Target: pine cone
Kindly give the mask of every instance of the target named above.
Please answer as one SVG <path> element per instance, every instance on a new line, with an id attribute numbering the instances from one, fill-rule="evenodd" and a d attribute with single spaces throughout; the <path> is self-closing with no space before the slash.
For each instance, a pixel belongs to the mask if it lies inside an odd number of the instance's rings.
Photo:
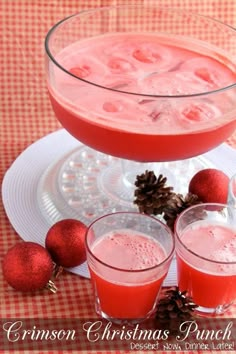
<path id="1" fill-rule="evenodd" d="M 157 305 L 156 315 L 156 319 L 159 325 L 160 325 L 164 328 L 174 331 L 179 329 L 179 325 L 184 321 L 190 320 L 194 318 L 194 310 L 198 305 L 194 304 L 191 297 L 186 296 L 186 291 L 181 292 L 178 287 L 173 287 L 172 289 L 165 290 Z"/>
<path id="2" fill-rule="evenodd" d="M 138 205 L 139 211 L 140 213 L 144 213 L 149 215 L 153 215 L 162 214 L 163 210 L 167 203 L 167 202 L 171 200 L 174 194 L 172 191 L 174 187 L 167 187 L 166 184 L 167 178 L 161 175 L 157 178 L 154 172 L 146 170 L 143 174 L 137 176 L 137 180 L 135 182 L 136 189 L 134 194 L 135 198 L 134 203 Z"/>
<path id="3" fill-rule="evenodd" d="M 176 194 L 169 200 L 164 209 L 164 219 L 169 227 L 173 230 L 175 221 L 178 215 L 183 211 L 189 207 L 198 204 L 202 203 L 198 197 L 198 196 L 194 194 L 189 193 L 184 197 L 180 194 Z"/>

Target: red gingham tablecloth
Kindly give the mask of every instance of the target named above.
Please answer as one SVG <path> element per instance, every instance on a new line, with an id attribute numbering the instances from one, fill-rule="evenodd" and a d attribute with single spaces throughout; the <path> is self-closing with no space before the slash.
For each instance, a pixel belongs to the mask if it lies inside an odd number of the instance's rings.
<path id="1" fill-rule="evenodd" d="M 21 152 L 32 143 L 47 134 L 61 128 L 54 115 L 47 94 L 44 70 L 44 39 L 49 28 L 59 20 L 80 10 L 102 6 L 126 3 L 144 3 L 157 2 L 162 5 L 187 8 L 205 15 L 209 15 L 236 27 L 236 0 L 171 0 L 145 1 L 131 0 L 127 1 L 65 0 L 0 0 L 0 31 L 2 35 L 1 43 L 0 60 L 1 83 L 0 88 L 0 178 L 1 182 L 6 171 Z M 60 290 L 55 294 L 44 291 L 33 294 L 23 294 L 12 289 L 5 281 L 0 270 L 0 307 L 1 319 L 22 318 L 77 318 L 84 319 L 95 318 L 91 285 L 89 280 L 73 274 L 65 273 L 58 278 L 57 285 Z M 0 254 L 1 260 L 8 249 L 21 239 L 13 229 L 6 215 L 2 204 L 0 204 Z M 236 318 L 236 308 L 235 306 L 227 313 L 228 317 Z M 231 146 L 236 146 L 236 132 L 228 141 Z M 46 353 L 67 353 L 62 350 L 54 350 L 51 346 Z M 107 353 L 115 349 L 107 347 Z M 24 353 L 33 352 L 24 349 Z M 85 347 L 84 352 L 89 352 Z M 40 353 L 37 349 L 34 353 Z M 189 349 L 189 353 L 195 352 Z"/>

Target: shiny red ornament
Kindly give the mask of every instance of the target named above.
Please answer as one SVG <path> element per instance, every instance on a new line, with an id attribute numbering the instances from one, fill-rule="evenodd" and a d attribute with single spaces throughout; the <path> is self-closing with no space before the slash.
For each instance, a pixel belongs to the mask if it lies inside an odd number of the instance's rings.
<path id="1" fill-rule="evenodd" d="M 24 292 L 32 292 L 38 290 L 48 286 L 50 288 L 54 284 L 50 281 L 53 271 L 53 262 L 47 250 L 42 246 L 36 243 L 32 242 L 20 242 L 8 250 L 3 260 L 3 274 L 7 282 L 15 289 Z"/>
<path id="2" fill-rule="evenodd" d="M 52 258 L 56 265 L 66 268 L 74 267 L 82 264 L 86 260 L 85 237 L 87 226 L 78 220 L 72 219 L 65 219 L 56 223 L 48 230 L 45 241 L 45 245 Z"/>

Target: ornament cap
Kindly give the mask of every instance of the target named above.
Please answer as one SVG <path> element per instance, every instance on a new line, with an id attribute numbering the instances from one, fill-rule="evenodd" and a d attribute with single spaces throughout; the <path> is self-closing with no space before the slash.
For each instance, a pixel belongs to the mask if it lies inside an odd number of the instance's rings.
<path id="1" fill-rule="evenodd" d="M 49 280 L 46 286 L 46 289 L 50 290 L 51 292 L 56 293 L 58 289 L 55 285 L 53 281 Z"/>
<path id="2" fill-rule="evenodd" d="M 63 273 L 64 269 L 65 268 L 59 265 L 55 264 L 54 266 L 53 275 L 56 280 L 62 273 Z"/>

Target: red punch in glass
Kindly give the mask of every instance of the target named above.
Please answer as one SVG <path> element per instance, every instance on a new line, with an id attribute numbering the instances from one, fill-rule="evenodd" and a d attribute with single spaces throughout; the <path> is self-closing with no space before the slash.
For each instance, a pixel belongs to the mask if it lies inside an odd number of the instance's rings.
<path id="1" fill-rule="evenodd" d="M 227 310 L 236 298 L 236 209 L 230 206 L 222 204 L 200 204 L 186 209 L 178 218 L 175 225 L 176 243 L 178 283 L 181 291 L 187 290 L 189 295 L 198 306 L 196 310 L 201 314 L 220 314 Z"/>
<path id="2" fill-rule="evenodd" d="M 165 225 L 157 219 L 146 215 L 138 213 L 121 212 L 104 216 L 92 223 L 88 229 L 86 237 L 87 259 L 94 290 L 96 312 L 101 316 L 116 322 L 122 322 L 128 320 L 137 321 L 141 321 L 151 316 L 155 309 L 160 289 L 168 271 L 174 250 L 174 239 L 171 230 Z"/>

